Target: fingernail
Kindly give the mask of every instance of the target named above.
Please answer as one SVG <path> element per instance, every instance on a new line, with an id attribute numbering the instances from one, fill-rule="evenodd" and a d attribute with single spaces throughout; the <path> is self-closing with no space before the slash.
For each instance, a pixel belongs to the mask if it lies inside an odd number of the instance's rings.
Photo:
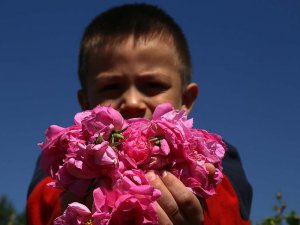
<path id="1" fill-rule="evenodd" d="M 157 177 L 157 176 L 154 171 L 149 171 L 146 175 L 146 176 L 148 180 L 148 181 L 152 181 L 156 179 Z"/>
<path id="2" fill-rule="evenodd" d="M 162 178 L 166 177 L 168 173 L 167 172 L 166 170 L 162 170 L 164 171 L 160 171 L 160 175 Z"/>
<path id="3" fill-rule="evenodd" d="M 216 169 L 214 165 L 210 163 L 205 163 L 205 166 L 209 174 L 208 175 L 209 178 L 212 179 L 214 177 Z"/>

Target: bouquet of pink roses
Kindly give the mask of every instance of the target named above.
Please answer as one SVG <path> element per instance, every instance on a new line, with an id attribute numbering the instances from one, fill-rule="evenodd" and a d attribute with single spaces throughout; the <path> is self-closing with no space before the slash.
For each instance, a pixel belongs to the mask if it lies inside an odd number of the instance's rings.
<path id="1" fill-rule="evenodd" d="M 93 109 L 75 114 L 74 125 L 66 128 L 53 125 L 47 129 L 45 141 L 39 145 L 42 149 L 41 166 L 55 181 L 48 185 L 68 191 L 80 197 L 86 196 L 92 192 L 93 202 L 91 209 L 83 204 L 76 202 L 70 203 L 64 213 L 55 220 L 54 224 L 93 224 L 97 225 L 120 224 L 144 224 L 158 224 L 154 203 L 160 196 L 160 192 L 150 185 L 145 175 L 149 170 L 162 171 L 169 171 L 181 180 L 193 193 L 202 198 L 207 198 L 215 193 L 215 187 L 222 180 L 221 163 L 226 148 L 220 136 L 208 133 L 207 131 L 193 128 L 193 119 L 187 119 L 187 114 L 182 110 L 174 110 L 170 104 L 160 104 L 155 110 L 151 120 L 140 118 L 125 120 L 119 112 L 110 107 L 98 106 Z M 205 166 L 206 162 L 214 165 L 216 169 L 213 177 L 209 177 L 209 173 Z"/>

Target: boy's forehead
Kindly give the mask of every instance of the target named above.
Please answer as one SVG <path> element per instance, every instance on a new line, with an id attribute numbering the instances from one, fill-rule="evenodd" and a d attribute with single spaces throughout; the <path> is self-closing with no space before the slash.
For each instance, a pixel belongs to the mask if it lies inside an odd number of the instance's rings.
<path id="1" fill-rule="evenodd" d="M 124 41 L 109 47 L 100 49 L 91 56 L 88 65 L 87 76 L 88 82 L 100 82 L 112 80 L 116 81 L 117 80 L 126 77 L 129 79 L 137 81 L 146 80 L 150 81 L 167 80 L 172 83 L 178 81 L 182 89 L 182 78 L 180 72 L 180 64 L 176 53 L 176 49 L 171 47 L 169 43 L 159 39 L 155 39 L 136 42 L 132 37 Z"/>
<path id="2" fill-rule="evenodd" d="M 90 55 L 89 65 L 101 63 L 107 66 L 112 63 L 122 61 L 125 59 L 123 58 L 129 59 L 133 57 L 139 56 L 141 61 L 145 58 L 150 64 L 151 58 L 155 59 L 160 58 L 162 63 L 174 63 L 177 67 L 179 64 L 179 59 L 176 48 L 173 43 L 170 39 L 162 38 L 143 38 L 141 37 L 137 38 L 132 35 L 124 39 L 118 40 L 111 40 L 111 42 L 104 45 L 95 50 L 93 54 Z"/>
<path id="3" fill-rule="evenodd" d="M 116 51 L 121 46 L 125 46 L 129 47 L 133 49 L 140 49 L 145 48 L 154 47 L 158 45 L 162 46 L 163 45 L 167 46 L 173 50 L 177 53 L 172 37 L 169 35 L 158 34 L 156 35 L 152 34 L 140 36 L 136 36 L 132 34 L 130 35 L 121 36 L 113 37 L 109 37 L 104 41 L 103 41 L 102 45 L 98 47 L 97 52 L 98 53 L 102 53 Z"/>

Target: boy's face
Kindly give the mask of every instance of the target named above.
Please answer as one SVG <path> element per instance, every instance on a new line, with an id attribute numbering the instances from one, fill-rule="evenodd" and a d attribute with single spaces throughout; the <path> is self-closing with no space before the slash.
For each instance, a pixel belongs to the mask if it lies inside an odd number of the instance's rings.
<path id="1" fill-rule="evenodd" d="M 86 80 L 86 91 L 80 90 L 78 94 L 79 101 L 83 110 L 94 108 L 98 104 L 105 105 L 109 105 L 118 110 L 126 118 L 140 117 L 151 118 L 153 111 L 157 105 L 167 102 L 171 103 L 176 109 L 183 108 L 188 111 L 190 110 L 198 92 L 198 88 L 196 84 L 183 85 L 179 73 L 179 62 L 175 48 L 161 40 L 156 39 L 145 42 L 134 42 L 133 38 L 128 38 L 128 40 L 116 46 L 107 48 L 94 55 L 88 63 L 88 74 Z"/>

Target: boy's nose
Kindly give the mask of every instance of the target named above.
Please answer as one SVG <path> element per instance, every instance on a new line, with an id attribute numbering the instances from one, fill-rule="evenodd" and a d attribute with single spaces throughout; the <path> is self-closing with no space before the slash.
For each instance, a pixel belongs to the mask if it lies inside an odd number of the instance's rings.
<path id="1" fill-rule="evenodd" d="M 141 117 L 142 119 L 145 115 L 147 108 L 145 103 L 143 94 L 138 91 L 135 87 L 132 87 L 127 90 L 127 91 L 123 93 L 122 100 L 120 107 L 120 112 L 125 119 L 132 118 Z"/>

